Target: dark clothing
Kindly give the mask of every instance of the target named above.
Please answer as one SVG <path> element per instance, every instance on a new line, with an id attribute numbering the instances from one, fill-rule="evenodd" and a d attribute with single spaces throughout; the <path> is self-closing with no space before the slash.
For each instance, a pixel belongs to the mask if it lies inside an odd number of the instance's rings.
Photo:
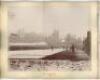
<path id="1" fill-rule="evenodd" d="M 74 52 L 75 52 L 75 48 L 73 44 L 71 47 L 71 51 Z"/>

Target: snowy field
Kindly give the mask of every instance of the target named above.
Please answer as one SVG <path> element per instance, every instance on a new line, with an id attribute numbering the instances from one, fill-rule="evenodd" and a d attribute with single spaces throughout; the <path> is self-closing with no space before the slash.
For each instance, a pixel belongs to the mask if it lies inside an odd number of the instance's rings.
<path id="1" fill-rule="evenodd" d="M 78 70 L 76 71 L 90 70 L 90 65 L 91 67 L 90 62 L 90 60 L 73 61 L 67 60 L 38 60 L 36 59 L 41 58 L 45 56 L 54 54 L 60 52 L 65 51 L 65 49 L 61 48 L 63 49 L 59 48 L 61 49 L 55 49 L 51 50 L 53 49 L 38 50 L 24 50 L 20 51 L 22 50 L 16 51 L 9 51 L 9 55 L 10 67 L 11 70 L 17 70 L 28 71 L 26 70 L 31 71 L 73 71 Z M 78 53 L 76 55 L 80 58 L 86 58 L 88 57 L 87 54 L 84 54 L 84 51 L 77 50 L 76 52 Z M 13 63 L 11 62 L 16 61 Z M 10 59 L 14 58 L 13 59 L 13 60 Z"/>
<path id="2" fill-rule="evenodd" d="M 31 61 L 27 60 L 23 62 L 19 62 L 17 59 L 17 62 L 13 64 L 10 65 L 10 69 L 12 70 L 16 70 L 29 71 L 33 71 L 31 70 L 36 71 L 84 71 L 82 70 L 86 71 L 84 70 L 90 70 L 90 61 L 84 61 L 86 60 L 82 61 L 76 61 L 62 60 L 50 60 L 52 61 L 48 60 L 44 60 L 46 61 L 41 60 L 39 61 L 40 60 L 36 61 L 37 60 L 33 61 L 35 60 Z"/>
<path id="3" fill-rule="evenodd" d="M 9 58 L 33 58 L 37 59 L 38 58 L 42 58 L 46 56 L 54 54 L 60 52 L 67 50 L 65 49 L 62 48 L 58 49 L 52 49 L 54 50 L 50 49 L 38 50 L 21 50 L 13 51 L 9 51 Z M 85 51 L 77 50 L 76 51 L 77 54 L 76 54 L 78 58 L 83 59 L 88 59 L 89 58 L 87 54 L 85 53 L 83 52 Z"/>
<path id="4" fill-rule="evenodd" d="M 60 52 L 66 50 L 64 49 L 60 49 L 62 48 L 58 49 L 53 49 L 52 51 L 52 49 L 38 50 L 25 50 L 13 51 L 9 51 L 9 58 L 41 58 L 47 55 L 52 55 L 52 54 Z"/>
<path id="5" fill-rule="evenodd" d="M 26 46 L 37 46 L 40 45 L 38 46 L 43 45 L 47 45 L 47 43 L 43 42 L 38 42 L 36 43 L 9 43 L 10 46 L 23 46 L 21 45 Z"/>

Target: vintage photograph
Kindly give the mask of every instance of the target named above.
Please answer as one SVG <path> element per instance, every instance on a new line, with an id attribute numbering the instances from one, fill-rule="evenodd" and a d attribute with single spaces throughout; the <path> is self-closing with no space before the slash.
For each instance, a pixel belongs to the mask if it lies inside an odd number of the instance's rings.
<path id="1" fill-rule="evenodd" d="M 90 31 L 91 23 L 91 10 L 89 6 L 85 6 L 83 2 L 81 7 L 80 3 L 79 3 L 59 2 L 34 2 L 33 6 L 21 7 L 23 6 L 9 6 L 8 9 L 8 52 L 9 68 L 10 70 L 19 71 L 17 70 L 24 71 L 84 71 L 91 70 L 91 29 Z"/>

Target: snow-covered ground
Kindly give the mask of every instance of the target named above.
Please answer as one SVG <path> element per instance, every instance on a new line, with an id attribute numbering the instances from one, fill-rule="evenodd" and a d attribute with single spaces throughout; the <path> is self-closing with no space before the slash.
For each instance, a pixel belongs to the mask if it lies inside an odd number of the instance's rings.
<path id="1" fill-rule="evenodd" d="M 11 63 L 10 68 L 12 70 L 29 70 L 42 71 L 40 70 L 47 71 L 69 71 L 80 70 L 78 71 L 83 70 L 90 70 L 90 65 L 91 67 L 90 62 L 90 60 L 73 61 L 67 60 L 34 60 L 34 58 L 41 58 L 47 55 L 51 55 L 55 53 L 62 52 L 60 51 L 65 51 L 65 49 L 61 48 L 59 49 L 55 49 L 51 50 L 53 49 L 38 50 L 25 50 L 19 51 L 21 50 L 17 51 L 9 51 L 9 55 L 10 65 Z M 84 51 L 79 50 L 75 51 L 78 53 L 76 55 L 80 58 L 86 58 L 89 56 L 85 53 L 84 52 Z M 13 59 L 15 58 L 14 62 L 15 61 L 17 62 L 13 63 L 10 62 L 12 62 L 10 58 L 14 58 Z M 26 59 L 25 61 L 25 58 L 28 58 L 32 60 L 28 60 Z M 18 59 L 16 61 L 16 58 L 20 58 Z M 21 57 L 21 61 L 20 59 Z"/>
<path id="2" fill-rule="evenodd" d="M 10 65 L 10 69 L 13 70 L 22 70 L 27 71 L 25 70 L 31 71 L 29 70 L 38 71 L 84 71 L 82 70 L 86 71 L 84 70 L 90 70 L 90 61 L 84 61 L 86 60 L 82 61 L 84 60 L 80 61 L 76 61 L 62 60 L 50 60 L 52 61 L 48 60 L 42 61 L 44 60 L 40 61 L 42 60 L 38 61 L 34 60 L 36 61 L 33 60 L 33 64 L 32 61 L 27 60 L 24 62 L 20 62 L 20 64 L 18 60 L 17 59 L 17 63 Z"/>
<path id="3" fill-rule="evenodd" d="M 50 49 L 38 50 L 19 50 L 13 51 L 9 51 L 9 58 L 40 58 L 45 57 L 45 56 L 54 54 L 60 52 L 64 51 L 67 49 L 60 48 L 58 49 L 52 49 L 54 50 Z M 76 50 L 76 56 L 81 59 L 88 59 L 89 57 L 84 51 L 80 50 Z"/>
<path id="4" fill-rule="evenodd" d="M 45 42 L 38 42 L 36 43 L 9 43 L 10 46 L 38 46 L 41 45 L 39 46 L 44 45 L 49 45 Z"/>
<path id="5" fill-rule="evenodd" d="M 52 54 L 60 52 L 66 50 L 62 48 L 59 49 L 52 49 L 54 50 L 50 49 L 38 50 L 25 50 L 13 51 L 9 51 L 9 58 L 41 58 L 47 55 L 52 55 Z"/>
<path id="6" fill-rule="evenodd" d="M 89 57 L 84 51 L 80 50 L 76 50 L 76 55 L 78 58 L 79 59 L 89 59 Z"/>

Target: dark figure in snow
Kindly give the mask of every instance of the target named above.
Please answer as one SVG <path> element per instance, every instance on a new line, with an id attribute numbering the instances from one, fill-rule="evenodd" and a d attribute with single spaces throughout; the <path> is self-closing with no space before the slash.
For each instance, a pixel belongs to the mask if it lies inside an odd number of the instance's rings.
<path id="1" fill-rule="evenodd" d="M 54 49 L 54 47 L 52 45 L 51 48 L 52 52 Z"/>
<path id="2" fill-rule="evenodd" d="M 75 52 L 75 47 L 72 43 L 72 46 L 70 48 L 71 51 L 74 52 Z"/>

